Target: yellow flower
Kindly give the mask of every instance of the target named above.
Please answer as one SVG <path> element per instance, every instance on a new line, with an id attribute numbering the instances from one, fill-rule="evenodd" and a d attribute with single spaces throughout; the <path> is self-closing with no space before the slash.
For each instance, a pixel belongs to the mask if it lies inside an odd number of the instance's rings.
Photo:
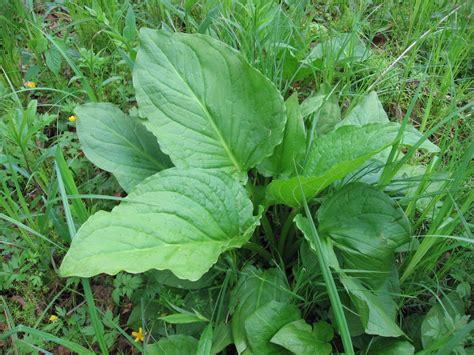
<path id="1" fill-rule="evenodd" d="M 142 327 L 140 327 L 138 331 L 138 332 L 133 331 L 131 334 L 135 338 L 135 342 L 142 342 L 144 340 L 144 336 Z"/>
<path id="2" fill-rule="evenodd" d="M 72 115 L 68 117 L 68 120 L 71 122 L 75 122 L 77 118 L 75 115 Z"/>
<path id="3" fill-rule="evenodd" d="M 49 321 L 54 322 L 58 320 L 58 317 L 57 316 L 53 314 L 53 315 L 50 316 Z"/>
<path id="4" fill-rule="evenodd" d="M 36 88 L 36 83 L 32 81 L 26 81 L 24 84 L 25 87 L 30 88 Z"/>

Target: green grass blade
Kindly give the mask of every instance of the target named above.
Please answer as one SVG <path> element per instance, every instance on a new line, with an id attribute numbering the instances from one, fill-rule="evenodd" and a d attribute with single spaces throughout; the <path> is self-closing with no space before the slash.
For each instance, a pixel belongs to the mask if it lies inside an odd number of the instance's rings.
<path id="1" fill-rule="evenodd" d="M 323 247 L 320 239 L 304 194 L 301 183 L 299 185 L 301 190 L 305 213 L 311 228 L 311 233 L 310 235 L 316 248 L 316 254 L 327 290 L 334 313 L 337 325 L 341 336 L 344 349 L 346 354 L 355 354 L 353 347 L 348 325 L 343 310 L 343 306 L 340 299 L 335 282 L 328 263 L 323 252 Z"/>
<path id="2" fill-rule="evenodd" d="M 74 194 L 78 192 L 69 169 L 66 170 L 67 166 L 63 156 L 58 147 L 56 153 L 56 157 L 59 158 L 56 162 L 55 167 L 60 191 L 62 199 L 68 227 L 71 239 L 76 235 L 76 229 L 67 197 L 66 188 L 63 179 L 63 172 L 67 177 L 66 183 L 67 182 L 69 189 L 74 190 L 69 192 Z M 102 354 L 109 354 L 107 345 L 105 341 L 103 325 L 98 316 L 89 280 L 87 279 L 81 279 L 85 298 L 88 306 L 89 314 L 96 336 Z M 81 200 L 74 200 L 76 203 L 82 206 L 76 206 L 78 212 L 81 219 L 85 217 L 83 213 L 88 214 Z"/>
<path id="3" fill-rule="evenodd" d="M 78 344 L 58 337 L 49 333 L 36 329 L 22 325 L 19 325 L 0 335 L 0 339 L 5 339 L 11 336 L 17 335 L 19 333 L 27 333 L 42 339 L 46 341 L 49 341 L 65 347 L 74 352 L 80 354 L 95 354 L 94 352 Z"/>
<path id="4" fill-rule="evenodd" d="M 405 281 L 413 274 L 424 257 L 439 239 L 435 238 L 425 238 L 420 245 L 406 267 L 400 279 L 401 284 Z M 465 153 L 463 159 L 460 163 L 456 171 L 451 184 L 451 187 L 456 187 L 461 184 L 469 170 L 469 165 L 474 155 L 474 142 L 472 142 Z M 443 234 L 438 230 L 450 212 L 453 205 L 452 198 L 447 196 L 446 200 L 437 215 L 433 221 L 427 234 L 432 235 Z"/>

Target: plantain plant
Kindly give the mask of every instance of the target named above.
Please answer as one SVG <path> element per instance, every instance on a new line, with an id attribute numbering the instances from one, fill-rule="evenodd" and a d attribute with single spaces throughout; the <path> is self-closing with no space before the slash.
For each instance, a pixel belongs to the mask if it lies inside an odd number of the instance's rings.
<path id="1" fill-rule="evenodd" d="M 438 148 L 409 125 L 389 122 L 375 92 L 369 93 L 343 120 L 333 95 L 314 95 L 300 105 L 297 92 L 284 100 L 276 87 L 248 63 L 239 52 L 208 36 L 141 29 L 140 44 L 133 70 L 133 80 L 140 117 L 130 117 L 110 103 L 90 103 L 77 107 L 77 130 L 84 153 L 95 165 L 113 174 L 128 196 L 110 212 L 100 211 L 91 216 L 78 231 L 61 265 L 61 276 L 89 277 L 102 273 L 115 274 L 121 271 L 140 273 L 152 270 L 198 289 L 200 281 L 205 285 L 217 262 L 224 259 L 223 265 L 233 264 L 239 271 L 231 280 L 221 266 L 217 270 L 221 281 L 233 288 L 225 314 L 213 314 L 210 320 L 199 314 L 186 314 L 188 321 L 209 321 L 199 340 L 187 334 L 174 334 L 149 345 L 149 351 L 175 353 L 214 353 L 233 343 L 239 354 L 271 354 L 275 353 L 328 354 L 332 352 L 333 327 L 337 330 L 347 353 L 353 353 L 351 336 L 367 333 L 380 339 L 391 338 L 387 346 L 413 349 L 396 320 L 397 305 L 392 296 L 397 293 L 396 251 L 410 243 L 410 224 L 403 211 L 388 194 L 390 184 L 381 179 L 388 161 L 402 155 L 402 147 L 416 144 L 425 152 L 436 153 Z M 308 272 L 322 273 L 331 303 L 330 322 L 307 323 L 289 284 L 287 273 L 299 254 Z M 328 105 L 335 105 L 336 115 L 329 114 Z"/>

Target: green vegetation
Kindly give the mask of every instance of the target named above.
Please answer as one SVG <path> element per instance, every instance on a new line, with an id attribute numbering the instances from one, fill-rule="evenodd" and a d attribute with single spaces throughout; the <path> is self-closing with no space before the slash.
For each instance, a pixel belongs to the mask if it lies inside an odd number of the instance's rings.
<path id="1" fill-rule="evenodd" d="M 474 145 L 472 138 L 472 8 L 468 2 L 415 1 L 406 3 L 296 0 L 180 1 L 40 1 L 0 0 L 0 235 L 0 279 L 0 348 L 3 353 L 45 353 L 250 354 L 415 354 L 470 354 L 474 348 L 471 289 L 473 283 L 472 188 Z"/>

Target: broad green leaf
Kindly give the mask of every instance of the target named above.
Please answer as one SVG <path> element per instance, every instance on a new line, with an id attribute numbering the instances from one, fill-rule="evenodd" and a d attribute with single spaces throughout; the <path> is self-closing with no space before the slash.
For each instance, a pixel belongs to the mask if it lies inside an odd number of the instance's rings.
<path id="1" fill-rule="evenodd" d="M 347 125 L 351 125 L 362 126 L 366 124 L 375 123 L 388 123 L 389 119 L 380 101 L 376 92 L 372 91 L 359 102 L 340 123 L 337 124 L 337 128 L 341 126 Z"/>
<path id="2" fill-rule="evenodd" d="M 339 278 L 349 295 L 356 309 L 367 334 L 379 335 L 386 337 L 396 337 L 404 335 L 403 331 L 399 327 L 395 322 L 392 316 L 389 314 L 392 307 L 391 306 L 389 311 L 384 301 L 376 294 L 364 286 L 362 284 L 357 278 L 348 276 L 341 272 Z"/>
<path id="3" fill-rule="evenodd" d="M 271 301 L 275 301 L 283 303 L 288 303 L 290 299 L 289 293 L 287 292 L 288 286 L 287 280 L 280 270 L 274 269 L 270 269 L 265 271 L 259 270 L 252 266 L 248 266 L 242 270 L 242 274 L 237 285 L 233 291 L 231 302 L 231 307 L 232 319 L 231 321 L 233 340 L 239 354 L 245 351 L 248 347 L 248 342 L 245 330 L 245 321 L 260 307 Z"/>
<path id="4" fill-rule="evenodd" d="M 204 317 L 200 316 L 196 314 L 190 314 L 176 313 L 178 314 L 173 314 L 165 316 L 159 317 L 159 319 L 171 324 L 186 324 L 200 322 L 207 322 L 208 320 Z"/>
<path id="5" fill-rule="evenodd" d="M 438 343 L 444 343 L 458 330 L 468 323 L 470 317 L 468 315 L 464 315 L 465 311 L 465 307 L 463 301 L 456 292 L 452 292 L 442 298 L 441 302 L 434 305 L 426 315 L 421 325 L 421 338 L 423 346 L 425 349 Z"/>
<path id="6" fill-rule="evenodd" d="M 136 119 L 127 116 L 115 105 L 107 103 L 89 103 L 76 108 L 75 112 L 78 117 L 77 124 L 77 131 L 83 151 L 88 159 L 100 168 L 114 174 L 120 184 L 127 192 L 147 177 L 172 166 L 168 156 L 161 152 L 155 136 L 151 133 Z"/>
<path id="7" fill-rule="evenodd" d="M 171 335 L 167 337 L 160 339 L 157 343 L 146 346 L 146 354 L 153 355 L 195 355 L 198 347 L 198 340 L 193 337 L 186 335 Z"/>
<path id="8" fill-rule="evenodd" d="M 275 180 L 267 187 L 267 204 L 283 203 L 293 207 L 301 207 L 302 201 L 300 182 L 306 198 L 312 198 L 325 188 L 363 165 L 367 160 L 393 143 L 397 135 L 399 128 L 397 124 L 369 124 L 361 127 L 355 126 L 344 126 L 328 134 L 318 138 L 310 148 L 300 177 L 294 177 L 286 180 L 280 179 Z"/>
<path id="9" fill-rule="evenodd" d="M 277 331 L 286 324 L 295 321 L 301 317 L 299 309 L 294 305 L 274 301 L 270 301 L 259 308 L 245 320 L 245 330 L 250 348 L 254 354 L 264 355 L 267 354 L 287 354 L 288 352 L 278 345 L 270 343 L 270 341 Z"/>
<path id="10" fill-rule="evenodd" d="M 331 132 L 341 120 L 341 111 L 338 102 L 338 98 L 335 94 L 331 94 L 331 88 L 328 86 L 323 86 L 323 88 L 316 94 L 307 98 L 301 105 L 301 111 L 304 119 L 309 117 L 310 121 L 316 120 L 314 130 L 315 136 L 320 136 Z"/>
<path id="11" fill-rule="evenodd" d="M 135 14 L 133 10 L 133 6 L 130 4 L 128 7 L 127 13 L 125 19 L 125 25 L 123 29 L 123 36 L 126 40 L 131 41 L 135 39 L 137 32 Z"/>
<path id="12" fill-rule="evenodd" d="M 393 191 L 402 192 L 408 199 L 417 197 L 416 206 L 419 211 L 424 212 L 430 205 L 432 201 L 441 190 L 442 192 L 444 183 L 449 179 L 450 174 L 445 172 L 439 173 L 433 173 L 426 177 L 427 171 L 426 166 L 422 165 L 415 165 L 403 164 L 397 172 L 391 184 L 386 188 Z M 440 201 L 431 206 L 431 208 L 440 208 L 443 202 Z M 423 188 L 420 190 L 422 184 L 423 184 Z M 428 195 L 425 197 L 420 197 L 424 195 Z"/>
<path id="13" fill-rule="evenodd" d="M 394 323 L 394 314 L 393 310 L 396 306 L 392 300 L 388 299 L 380 292 L 375 292 L 367 288 L 356 278 L 347 276 L 339 266 L 339 262 L 332 245 L 332 240 L 321 234 L 321 240 L 323 247 L 323 252 L 330 267 L 337 271 L 338 278 L 344 286 L 359 315 L 360 321 L 366 333 L 384 336 L 399 336 L 403 334 L 400 328 Z M 308 219 L 299 215 L 295 219 L 297 227 L 301 230 L 311 249 L 316 250 L 316 247 L 308 236 L 309 232 L 309 224 Z"/>
<path id="14" fill-rule="evenodd" d="M 212 347 L 211 352 L 213 354 L 219 353 L 229 345 L 233 343 L 232 331 L 230 323 L 226 323 L 222 322 L 217 325 L 214 330 L 214 334 Z"/>
<path id="15" fill-rule="evenodd" d="M 289 350 L 296 355 L 322 355 L 331 354 L 332 348 L 331 344 L 329 342 L 332 338 L 332 328 L 326 323 L 320 323 L 313 328 L 302 319 L 299 319 L 284 326 L 272 337 L 271 342 L 279 345 Z M 330 331 L 325 328 L 329 327 Z"/>
<path id="16" fill-rule="evenodd" d="M 184 289 L 191 290 L 195 290 L 204 288 L 209 287 L 220 273 L 221 272 L 217 270 L 212 269 L 202 276 L 199 280 L 195 281 L 184 280 L 177 277 L 169 270 L 150 270 L 150 275 L 159 283 L 166 286 Z"/>
<path id="17" fill-rule="evenodd" d="M 53 46 L 45 52 L 45 58 L 46 64 L 51 71 L 55 74 L 58 75 L 61 68 L 62 60 L 62 56 L 58 49 L 54 46 Z"/>
<path id="18" fill-rule="evenodd" d="M 312 49 L 305 61 L 309 63 L 314 62 L 319 59 L 329 58 L 336 63 L 339 63 L 344 61 L 361 62 L 367 59 L 370 55 L 370 51 L 358 37 L 355 33 L 341 33 L 318 44 Z"/>
<path id="19" fill-rule="evenodd" d="M 142 28 L 140 32 L 141 41 L 133 73 L 133 80 L 141 116 L 148 117 L 147 128 L 156 135 L 163 151 L 170 155 L 172 161 L 178 167 L 217 169 L 242 175 L 272 154 L 275 147 L 282 141 L 286 120 L 284 102 L 278 91 L 269 80 L 247 63 L 242 55 L 226 45 L 208 36 L 197 34 L 170 33 Z"/>
<path id="20" fill-rule="evenodd" d="M 414 146 L 417 142 L 423 138 L 423 134 L 411 125 L 406 125 L 401 142 L 400 144 L 404 146 Z M 422 149 L 430 153 L 436 153 L 440 152 L 440 148 L 429 140 L 425 139 L 418 149 Z"/>
<path id="21" fill-rule="evenodd" d="M 378 355 L 382 354 L 387 355 L 412 355 L 415 353 L 415 349 L 413 345 L 409 341 L 405 340 L 397 339 L 392 338 L 378 337 L 371 343 L 366 355 Z"/>
<path id="22" fill-rule="evenodd" d="M 383 192 L 371 186 L 356 182 L 345 186 L 323 202 L 317 214 L 319 222 L 319 233 L 330 238 L 341 256 L 344 269 L 353 269 L 369 272 L 358 274 L 362 278 L 366 278 L 371 285 L 377 288 L 387 279 L 394 261 L 395 249 L 410 241 L 410 226 L 408 220 L 396 202 Z"/>
<path id="23" fill-rule="evenodd" d="M 388 123 L 389 119 L 380 101 L 376 92 L 372 91 L 360 101 L 340 123 L 337 124 L 336 128 L 346 125 L 352 125 L 361 126 L 373 123 Z M 411 125 L 407 124 L 404 130 L 401 145 L 412 146 L 416 144 L 424 135 Z M 440 151 L 439 147 L 428 140 L 426 140 L 421 144 L 420 148 L 430 153 L 436 153 Z"/>
<path id="24" fill-rule="evenodd" d="M 213 330 L 212 325 L 213 324 L 209 323 L 201 334 L 198 346 L 197 354 L 202 355 L 211 355 L 212 344 L 213 340 Z"/>
<path id="25" fill-rule="evenodd" d="M 193 170 L 181 170 L 176 168 L 163 171 L 148 178 L 134 188 L 127 198 L 110 212 L 101 211 L 92 216 L 78 231 L 61 265 L 60 272 L 62 276 L 77 276 L 88 277 L 101 273 L 114 274 L 122 270 L 132 273 L 139 273 L 150 269 L 171 270 L 177 277 L 194 281 L 198 280 L 217 260 L 220 254 L 230 249 L 239 247 L 250 238 L 258 219 L 252 215 L 253 206 L 244 189 L 236 180 L 225 174 L 197 169 Z"/>
<path id="26" fill-rule="evenodd" d="M 294 175 L 295 167 L 300 165 L 306 150 L 306 137 L 305 128 L 298 101 L 298 96 L 295 92 L 286 102 L 287 115 L 288 117 L 283 140 L 281 144 L 276 147 L 272 156 L 264 160 L 258 167 L 259 171 L 266 176 L 289 176 Z"/>

